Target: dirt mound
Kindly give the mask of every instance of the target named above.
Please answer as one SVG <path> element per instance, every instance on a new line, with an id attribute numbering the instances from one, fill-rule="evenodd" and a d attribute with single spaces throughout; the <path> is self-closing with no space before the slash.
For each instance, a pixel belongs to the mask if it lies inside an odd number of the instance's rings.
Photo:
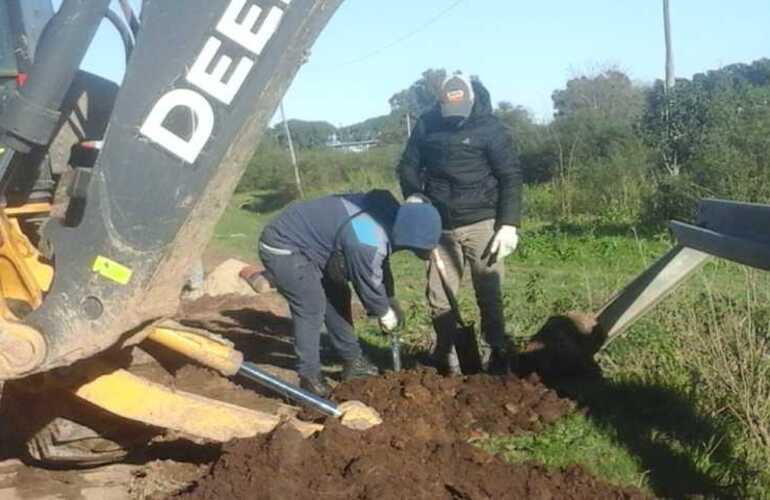
<path id="1" fill-rule="evenodd" d="M 577 466 L 552 472 L 537 464 L 510 464 L 469 444 L 466 438 L 482 435 L 534 431 L 570 411 L 573 406 L 541 385 L 535 377 L 525 380 L 514 378 L 500 379 L 484 376 L 451 379 L 439 377 L 432 370 L 394 374 L 345 384 L 336 391 L 335 397 L 360 399 L 378 409 L 384 417 L 384 424 L 363 433 L 344 428 L 335 421 L 328 421 L 324 431 L 306 441 L 292 429 L 282 428 L 269 435 L 228 444 L 208 475 L 181 497 L 190 500 L 237 499 L 392 499 L 585 498 L 644 498 L 638 491 L 615 488 L 597 480 Z"/>
<path id="2" fill-rule="evenodd" d="M 254 440 L 237 442 L 226 446 L 222 458 L 215 464 L 210 475 L 192 492 L 182 495 L 187 499 L 207 500 L 220 499 L 313 499 L 324 498 L 347 499 L 431 499 L 572 498 L 610 499 L 643 498 L 639 492 L 614 488 L 595 479 L 576 466 L 560 471 L 550 471 L 536 464 L 511 465 L 462 441 L 443 443 L 424 441 L 409 435 L 394 434 L 386 425 L 365 433 L 358 433 L 332 423 L 316 438 L 304 440 L 294 430 L 282 429 L 271 435 Z"/>
<path id="3" fill-rule="evenodd" d="M 574 404 L 567 400 L 559 398 L 555 392 L 546 388 L 535 375 L 523 379 L 511 376 L 505 378 L 482 375 L 470 377 L 440 377 L 431 368 L 412 372 L 388 373 L 383 376 L 351 381 L 338 387 L 335 392 L 335 400 L 360 400 L 375 408 L 389 425 L 424 439 L 444 442 L 488 435 L 516 434 L 525 431 L 539 431 L 543 425 L 553 422 L 574 409 Z"/>
<path id="4" fill-rule="evenodd" d="M 599 368 L 595 361 L 594 357 L 606 340 L 606 335 L 598 324 L 595 316 L 586 313 L 570 312 L 565 315 L 551 317 L 525 347 L 518 357 L 518 372 L 523 373 L 538 373 L 546 377 L 561 377 L 573 375 L 586 375 L 600 372 Z"/>
<path id="5" fill-rule="evenodd" d="M 250 335 L 259 332 L 270 335 L 283 336 L 289 335 L 291 326 L 287 305 L 278 294 L 268 294 L 248 296 L 230 294 L 226 295 L 214 296 L 205 295 L 195 300 L 183 301 L 175 319 L 185 325 L 206 330 L 215 333 L 224 333 L 228 335 L 246 334 Z"/>

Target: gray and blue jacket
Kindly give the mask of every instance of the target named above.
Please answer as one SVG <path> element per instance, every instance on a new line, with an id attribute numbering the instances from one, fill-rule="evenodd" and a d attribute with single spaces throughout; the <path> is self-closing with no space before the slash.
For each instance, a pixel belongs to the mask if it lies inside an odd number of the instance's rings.
<path id="1" fill-rule="evenodd" d="M 391 241 L 392 232 L 400 204 L 388 191 L 374 191 L 369 193 L 360 193 L 328 196 L 310 201 L 295 203 L 285 210 L 264 229 L 260 241 L 263 248 L 303 254 L 323 272 L 333 252 L 335 244 L 343 252 L 347 275 L 369 315 L 382 316 L 388 311 L 390 304 L 389 298 L 393 296 L 393 288 L 388 259 L 394 248 Z"/>

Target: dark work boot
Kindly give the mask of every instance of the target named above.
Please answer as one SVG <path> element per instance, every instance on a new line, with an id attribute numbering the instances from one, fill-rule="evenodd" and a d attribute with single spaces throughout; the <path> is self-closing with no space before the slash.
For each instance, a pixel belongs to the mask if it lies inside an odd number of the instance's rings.
<path id="1" fill-rule="evenodd" d="M 431 365 L 437 369 L 440 374 L 447 376 L 462 375 L 454 346 L 454 338 L 458 325 L 455 316 L 450 310 L 433 318 L 432 322 L 434 330 L 434 343 L 433 350 L 429 357 Z"/>
<path id="2" fill-rule="evenodd" d="M 325 381 L 322 375 L 316 376 L 308 376 L 310 377 L 300 376 L 300 388 L 301 388 L 323 398 L 328 398 L 331 393 L 331 388 Z"/>
<path id="3" fill-rule="evenodd" d="M 358 378 L 362 378 L 380 375 L 379 368 L 369 361 L 369 359 L 362 355 L 362 356 L 354 360 L 345 362 L 342 373 L 342 380 L 346 381 Z"/>
<path id="4" fill-rule="evenodd" d="M 491 375 L 495 375 L 504 376 L 510 374 L 510 362 L 509 355 L 506 349 L 497 347 L 499 348 L 492 348 L 487 364 L 486 372 Z"/>

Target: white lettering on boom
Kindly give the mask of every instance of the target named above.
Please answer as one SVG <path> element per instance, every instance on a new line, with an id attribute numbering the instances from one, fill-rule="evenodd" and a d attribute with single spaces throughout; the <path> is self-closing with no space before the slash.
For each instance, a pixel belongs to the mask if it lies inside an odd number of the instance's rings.
<path id="1" fill-rule="evenodd" d="M 285 11 L 274 6 L 264 16 L 261 8 L 244 0 L 231 0 L 216 27 L 217 33 L 239 45 L 249 53 L 241 55 L 233 70 L 234 58 L 220 52 L 223 44 L 216 36 L 209 37 L 187 74 L 185 79 L 201 92 L 189 89 L 174 89 L 163 95 L 150 112 L 140 130 L 141 134 L 181 159 L 191 164 L 195 163 L 211 136 L 215 126 L 213 107 L 206 97 L 212 98 L 228 106 L 238 94 L 254 67 L 256 61 L 280 25 Z M 187 108 L 195 118 L 192 134 L 187 139 L 168 129 L 164 123 L 175 108 Z M 292 0 L 279 0 L 285 5 L 289 5 Z"/>

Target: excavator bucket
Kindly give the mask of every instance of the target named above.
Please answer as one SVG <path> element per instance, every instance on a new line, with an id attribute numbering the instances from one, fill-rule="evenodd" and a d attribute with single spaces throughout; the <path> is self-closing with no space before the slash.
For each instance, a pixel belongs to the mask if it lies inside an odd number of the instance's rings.
<path id="1" fill-rule="evenodd" d="M 637 320 L 675 290 L 707 262 L 715 257 L 764 270 L 770 269 L 770 206 L 713 199 L 705 199 L 699 205 L 698 216 L 695 225 L 672 220 L 671 228 L 678 241 L 677 245 L 660 258 L 605 304 L 597 314 L 573 313 L 551 318 L 526 346 L 520 358 L 520 369 L 525 372 L 536 371 L 546 375 L 566 375 L 587 372 L 598 368 L 593 356 L 606 347 L 630 327 Z"/>

